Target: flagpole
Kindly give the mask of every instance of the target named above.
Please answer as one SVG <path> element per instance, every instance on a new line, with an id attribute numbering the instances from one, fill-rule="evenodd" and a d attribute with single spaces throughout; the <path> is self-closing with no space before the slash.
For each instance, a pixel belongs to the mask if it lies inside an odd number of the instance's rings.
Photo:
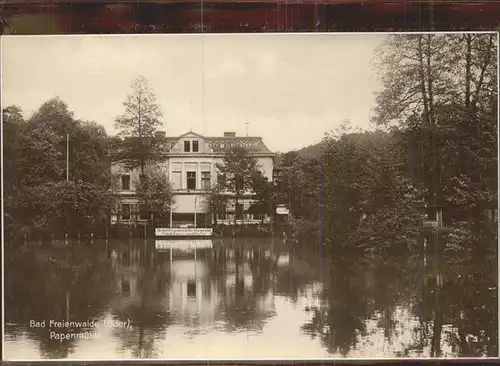
<path id="1" fill-rule="evenodd" d="M 169 212 L 170 218 L 170 228 L 172 228 L 173 227 L 172 222 L 173 217 L 172 208 L 172 203 L 170 203 L 170 214 Z"/>
<path id="2" fill-rule="evenodd" d="M 196 210 L 196 202 L 197 202 L 196 198 L 197 198 L 195 194 L 194 199 L 194 225 L 196 229 L 197 225 Z"/>
<path id="3" fill-rule="evenodd" d="M 66 181 L 69 181 L 69 133 L 67 133 L 67 137 L 66 152 L 67 157 L 66 162 Z"/>
<path id="4" fill-rule="evenodd" d="M 67 183 L 69 180 L 69 133 L 67 133 L 66 138 L 66 179 Z M 66 225 L 68 229 L 69 227 L 69 216 L 66 216 Z M 67 239 L 67 235 L 69 234 L 66 234 L 66 241 Z M 68 296 L 68 293 L 67 294 Z M 68 301 L 68 298 L 67 299 Z"/>

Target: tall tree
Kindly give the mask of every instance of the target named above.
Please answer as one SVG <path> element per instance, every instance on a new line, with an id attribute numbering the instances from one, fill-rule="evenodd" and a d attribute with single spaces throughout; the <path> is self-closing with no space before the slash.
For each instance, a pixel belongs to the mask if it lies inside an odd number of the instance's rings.
<path id="1" fill-rule="evenodd" d="M 75 126 L 70 136 L 70 178 L 76 181 L 80 180 L 88 182 L 94 182 L 97 184 L 108 187 L 110 184 L 110 159 L 109 152 L 110 140 L 103 126 L 91 121 L 75 121 Z"/>
<path id="2" fill-rule="evenodd" d="M 3 154 L 4 188 L 3 194 L 5 213 L 5 223 L 6 227 L 12 226 L 15 222 L 13 216 L 19 189 L 19 168 L 18 164 L 20 159 L 20 148 L 19 141 L 24 122 L 21 109 L 16 106 L 9 106 L 3 109 L 3 125 L 2 128 Z"/>
<path id="3" fill-rule="evenodd" d="M 222 163 L 217 164 L 218 174 L 220 175 L 223 188 L 234 195 L 235 203 L 235 209 L 238 210 L 239 204 L 239 200 L 243 194 L 250 191 L 252 187 L 252 179 L 258 170 L 258 163 L 256 158 L 250 155 L 246 148 L 239 146 L 235 146 L 228 150 L 223 158 Z M 236 212 L 234 223 L 236 223 L 238 212 Z"/>
<path id="4" fill-rule="evenodd" d="M 374 122 L 385 125 L 396 123 L 404 134 L 409 153 L 414 156 L 419 172 L 418 177 L 421 183 L 423 197 L 431 204 L 445 204 L 449 209 L 446 214 L 451 220 L 459 219 L 464 212 L 468 212 L 470 217 L 480 217 L 487 207 L 496 206 L 497 134 L 497 83 L 496 34 L 435 35 L 402 35 L 392 36 L 382 45 L 378 58 L 384 87 L 377 97 Z"/>
<path id="5" fill-rule="evenodd" d="M 12 227 L 12 232 L 18 232 L 21 227 L 59 230 L 69 228 L 68 223 L 86 225 L 107 212 L 109 204 L 110 173 L 108 155 L 108 138 L 103 127 L 94 123 L 76 120 L 66 104 L 57 97 L 44 103 L 25 123 L 21 123 L 19 110 L 10 107 L 5 111 L 6 123 L 3 130 L 16 138 L 9 142 L 12 151 L 8 151 L 8 162 L 17 170 L 8 176 L 9 184 L 5 185 L 9 193 L 9 202 L 6 206 L 6 212 Z M 66 161 L 69 156 L 69 182 L 66 182 Z M 67 135 L 69 135 L 69 151 L 67 151 Z"/>
<path id="6" fill-rule="evenodd" d="M 42 228 L 49 228 L 55 230 L 65 227 L 67 233 L 82 229 L 103 217 L 108 215 L 112 204 L 112 197 L 106 187 L 94 184 L 81 181 L 66 181 L 52 182 L 32 189 L 37 198 L 32 207 L 40 208 L 37 210 L 36 225 Z"/>
<path id="7" fill-rule="evenodd" d="M 20 139 L 20 146 L 21 154 L 19 164 L 19 170 L 22 185 L 31 185 L 42 184 L 51 181 L 57 181 L 65 179 L 66 175 L 67 139 L 67 135 L 74 131 L 76 122 L 72 113 L 68 108 L 67 104 L 58 98 L 54 98 L 43 103 L 40 107 L 27 121 L 22 131 Z"/>
<path id="8" fill-rule="evenodd" d="M 24 121 L 21 109 L 16 106 L 9 106 L 3 109 L 3 128 L 2 133 L 4 161 L 3 160 L 4 178 L 4 190 L 7 195 L 12 194 L 13 189 L 18 186 L 18 174 L 17 172 L 18 168 L 17 164 L 20 156 L 19 145 L 19 140 L 22 127 L 23 129 Z"/>
<path id="9" fill-rule="evenodd" d="M 141 174 L 145 174 L 145 167 L 149 163 L 165 159 L 161 154 L 162 138 L 155 135 L 158 128 L 162 125 L 161 118 L 163 114 L 158 103 L 156 101 L 156 97 L 146 78 L 141 76 L 134 80 L 131 86 L 132 90 L 124 103 L 125 110 L 123 114 L 117 117 L 115 121 L 115 127 L 120 131 L 119 135 L 122 139 L 119 140 L 119 146 L 114 157 L 114 161 L 119 161 L 128 169 L 140 168 Z"/>
<path id="10" fill-rule="evenodd" d="M 318 208 L 320 213 L 320 226 L 322 230 L 323 240 L 330 246 L 343 247 L 351 234 L 356 231 L 363 213 L 363 207 L 366 203 L 368 188 L 374 173 L 373 163 L 368 153 L 357 144 L 345 136 L 338 138 L 328 135 L 325 139 L 326 147 L 321 159 L 322 180 L 320 184 Z"/>
<path id="11" fill-rule="evenodd" d="M 449 82 L 451 77 L 446 64 L 442 61 L 446 56 L 444 52 L 447 44 L 445 37 L 441 36 L 418 34 L 420 35 L 402 35 L 390 36 L 379 51 L 380 69 L 384 88 L 377 96 L 377 106 L 375 110 L 374 122 L 381 124 L 390 124 L 395 123 L 405 126 L 409 118 L 413 118 L 417 120 L 423 135 L 422 143 L 426 146 L 425 151 L 429 152 L 429 158 L 422 162 L 422 170 L 426 172 L 423 176 L 424 180 L 422 184 L 426 187 L 427 199 L 432 206 L 436 206 L 439 200 L 440 185 L 438 180 L 440 173 L 436 137 L 436 109 L 447 102 L 449 96 L 435 91 L 444 89 Z"/>
<path id="12" fill-rule="evenodd" d="M 273 183 L 268 181 L 260 172 L 255 172 L 252 177 L 251 182 L 251 189 L 255 194 L 254 199 L 257 203 L 257 210 L 262 216 L 261 220 L 264 220 L 264 214 L 268 214 L 272 218 L 273 214 L 276 208 L 276 193 Z"/>
<path id="13" fill-rule="evenodd" d="M 494 268 L 498 226 L 491 221 L 498 204 L 498 133 L 497 34 L 470 34 L 457 35 L 401 35 L 389 37 L 380 50 L 379 58 L 383 87 L 377 98 L 374 121 L 382 125 L 396 124 L 401 132 L 402 144 L 414 165 L 411 172 L 414 184 L 419 184 L 422 197 L 426 203 L 443 205 L 443 222 L 451 233 L 432 237 L 446 242 L 447 246 L 469 254 L 461 256 L 463 261 L 474 258 L 485 263 L 485 268 Z"/>
<path id="14" fill-rule="evenodd" d="M 69 179 L 79 181 L 94 182 L 101 185 L 109 185 L 109 167 L 108 150 L 109 140 L 104 127 L 92 122 L 81 121 L 74 118 L 73 114 L 65 103 L 59 99 L 55 98 L 45 102 L 23 126 L 20 132 L 19 143 L 20 154 L 18 164 L 18 169 L 23 183 L 28 185 L 39 184 L 49 181 L 57 181 L 66 179 L 66 161 L 69 153 Z M 67 151 L 67 134 L 69 138 L 69 151 Z"/>
<path id="15" fill-rule="evenodd" d="M 65 137 L 66 133 L 70 133 L 75 120 L 74 118 L 74 114 L 69 108 L 67 104 L 58 97 L 55 97 L 43 103 L 37 111 L 26 121 L 31 125 L 41 125 L 51 130 L 59 136 Z M 65 139 L 62 143 L 64 148 Z"/>
<path id="16" fill-rule="evenodd" d="M 136 185 L 136 190 L 139 200 L 139 204 L 143 206 L 143 210 L 152 217 L 153 224 L 155 224 L 155 220 L 162 217 L 166 212 L 170 212 L 173 201 L 174 203 L 171 184 L 166 175 L 161 169 L 147 169 L 144 174 L 141 175 Z"/>
<path id="17" fill-rule="evenodd" d="M 290 209 L 294 217 L 301 218 L 312 221 L 316 221 L 318 217 L 319 187 L 322 178 L 319 160 L 315 158 L 300 158 L 295 160 L 291 168 L 284 173 L 280 187 L 282 191 L 288 191 Z"/>

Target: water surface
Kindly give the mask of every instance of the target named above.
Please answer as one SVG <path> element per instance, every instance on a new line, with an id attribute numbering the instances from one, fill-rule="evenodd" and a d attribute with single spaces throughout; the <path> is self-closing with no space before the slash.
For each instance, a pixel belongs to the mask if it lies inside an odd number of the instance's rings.
<path id="1" fill-rule="evenodd" d="M 5 304 L 6 317 L 5 358 L 10 360 L 59 358 L 84 359 L 161 358 L 205 359 L 219 358 L 433 357 L 497 356 L 497 346 L 496 273 L 479 273 L 472 265 L 439 270 L 444 286 L 437 288 L 419 259 L 361 259 L 353 255 L 329 261 L 314 246 L 269 239 L 217 240 L 190 250 L 170 249 L 168 245 L 156 247 L 155 241 L 127 240 L 107 243 L 95 242 L 92 246 L 82 243 L 56 248 L 28 247 L 6 253 Z M 63 328 L 50 325 L 50 320 L 79 322 Z M 98 327 L 88 327 L 90 320 L 100 323 Z M 71 339 L 57 339 L 58 334 Z M 34 321 L 46 323 L 36 327 Z"/>

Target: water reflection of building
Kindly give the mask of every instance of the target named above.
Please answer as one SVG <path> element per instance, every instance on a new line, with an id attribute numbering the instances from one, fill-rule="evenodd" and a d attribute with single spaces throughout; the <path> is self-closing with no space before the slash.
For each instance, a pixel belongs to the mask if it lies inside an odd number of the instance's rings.
<path id="1" fill-rule="evenodd" d="M 183 323 L 202 323 L 213 322 L 215 318 L 218 305 L 220 299 L 216 290 L 214 282 L 207 277 L 207 265 L 200 260 L 196 259 L 174 259 L 172 263 L 171 274 L 172 279 L 169 291 L 169 301 L 168 306 L 169 310 L 183 319 Z"/>
<path id="2" fill-rule="evenodd" d="M 133 250 L 128 250 L 117 252 L 119 251 L 114 250 L 111 255 L 112 265 L 115 271 L 117 290 L 124 305 L 138 300 L 140 297 L 138 290 L 141 268 L 140 263 L 141 253 L 139 249 L 135 249 Z"/>
<path id="3" fill-rule="evenodd" d="M 116 275 L 117 295 L 114 306 L 117 310 L 134 304 L 143 303 L 148 304 L 143 311 L 147 311 L 152 306 L 169 314 L 174 321 L 185 326 L 200 326 L 214 323 L 217 319 L 229 321 L 224 314 L 245 314 L 250 308 L 253 319 L 264 319 L 274 312 L 274 285 L 273 272 L 280 267 L 287 266 L 289 262 L 288 253 L 280 253 L 264 248 L 233 248 L 221 247 L 213 248 L 212 241 L 192 241 L 190 245 L 176 241 L 160 241 L 154 251 L 154 266 L 147 269 L 151 261 L 145 261 L 143 248 L 127 248 L 112 255 Z"/>
<path id="4" fill-rule="evenodd" d="M 220 299 L 216 290 L 214 282 L 208 277 L 208 270 L 206 260 L 212 247 L 212 240 L 160 240 L 156 242 L 156 250 L 167 252 L 170 258 L 170 282 L 168 290 L 168 300 L 165 304 L 171 314 L 173 314 L 185 324 L 191 324 L 195 323 L 200 324 L 213 322 L 215 318 L 217 306 Z"/>

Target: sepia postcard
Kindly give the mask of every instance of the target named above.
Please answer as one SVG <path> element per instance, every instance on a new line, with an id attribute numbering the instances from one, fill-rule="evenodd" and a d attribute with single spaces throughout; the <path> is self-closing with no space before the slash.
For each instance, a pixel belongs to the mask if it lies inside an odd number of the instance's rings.
<path id="1" fill-rule="evenodd" d="M 266 360 L 498 357 L 498 37 L 496 33 L 371 33 L 9 36 L 1 37 L 3 281 L 3 347 L 5 360 Z"/>

